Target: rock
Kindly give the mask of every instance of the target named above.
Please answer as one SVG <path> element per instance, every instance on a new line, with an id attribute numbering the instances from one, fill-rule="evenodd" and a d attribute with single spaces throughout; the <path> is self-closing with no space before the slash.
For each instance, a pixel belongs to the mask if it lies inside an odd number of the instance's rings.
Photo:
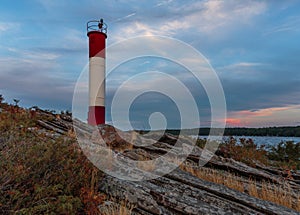
<path id="1" fill-rule="evenodd" d="M 192 214 L 196 215 L 201 214 L 276 214 L 280 215 L 289 214 L 300 214 L 292 210 L 277 205 L 273 203 L 257 199 L 248 195 L 228 188 L 222 185 L 211 183 L 192 176 L 186 172 L 177 169 L 171 173 L 160 178 L 148 181 L 135 182 L 129 181 L 124 181 L 107 175 L 102 182 L 99 189 L 104 192 L 115 198 L 125 199 L 129 202 L 136 205 L 137 210 L 135 209 L 136 214 Z"/>
<path id="2" fill-rule="evenodd" d="M 145 181 L 130 181 L 122 180 L 106 174 L 99 186 L 99 190 L 119 201 L 123 200 L 135 205 L 133 213 L 137 215 L 175 214 L 189 214 L 193 215 L 204 214 L 262 214 L 295 215 L 300 213 L 279 205 L 252 197 L 247 194 L 226 187 L 222 185 L 206 181 L 193 176 L 189 173 L 181 170 L 177 168 L 172 172 L 155 179 Z M 109 125 L 103 125 L 96 127 L 90 126 L 83 123 L 78 120 L 73 120 L 76 132 L 78 138 L 82 138 L 87 140 L 87 145 L 91 142 L 96 145 L 107 146 L 114 151 L 116 156 L 125 157 L 135 161 L 143 161 L 152 160 L 168 153 L 175 158 L 184 154 L 185 147 L 190 147 L 193 143 L 188 138 L 178 140 L 177 136 L 165 134 L 161 137 L 154 133 L 140 137 L 133 132 L 122 132 Z M 249 178 L 250 176 L 258 181 L 271 181 L 278 184 L 288 183 L 295 192 L 299 192 L 300 188 L 298 180 L 284 180 L 280 170 L 259 165 L 255 168 L 248 166 L 243 163 L 234 160 L 213 155 L 211 160 L 207 162 L 206 167 L 232 173 L 242 177 Z M 187 158 L 188 161 L 198 165 L 203 150 L 197 147 L 195 147 Z M 70 122 L 60 119 L 59 123 L 56 121 L 50 123 L 44 122 L 49 129 L 55 128 L 59 129 L 57 133 L 64 132 L 64 128 L 61 124 Z M 119 171 L 127 172 L 121 164 L 122 169 Z M 299 173 L 293 173 L 297 179 Z M 132 172 L 138 176 L 140 172 Z"/>

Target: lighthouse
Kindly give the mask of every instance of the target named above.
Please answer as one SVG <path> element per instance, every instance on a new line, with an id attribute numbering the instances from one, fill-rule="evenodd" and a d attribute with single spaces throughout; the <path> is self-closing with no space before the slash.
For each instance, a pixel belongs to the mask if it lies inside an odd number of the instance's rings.
<path id="1" fill-rule="evenodd" d="M 89 39 L 89 101 L 88 120 L 88 124 L 93 125 L 105 124 L 105 52 L 107 33 L 107 25 L 103 21 L 103 19 L 90 21 L 87 24 L 87 35 Z"/>

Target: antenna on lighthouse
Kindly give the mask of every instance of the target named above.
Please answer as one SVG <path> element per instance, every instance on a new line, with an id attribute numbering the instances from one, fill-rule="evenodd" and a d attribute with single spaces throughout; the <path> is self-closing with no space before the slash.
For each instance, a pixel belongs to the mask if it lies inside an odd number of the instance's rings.
<path id="1" fill-rule="evenodd" d="M 89 39 L 89 105 L 88 120 L 88 124 L 93 125 L 105 124 L 105 53 L 107 33 L 107 26 L 102 19 L 99 20 L 94 20 L 87 22 L 87 35 Z"/>

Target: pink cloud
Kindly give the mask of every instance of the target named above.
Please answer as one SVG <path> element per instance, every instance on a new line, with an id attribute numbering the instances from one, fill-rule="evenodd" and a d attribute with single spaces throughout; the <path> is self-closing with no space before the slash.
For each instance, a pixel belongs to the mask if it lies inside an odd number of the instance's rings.
<path id="1" fill-rule="evenodd" d="M 275 107 L 263 109 L 255 110 L 245 110 L 233 112 L 228 113 L 228 117 L 226 120 L 227 126 L 237 127 L 238 126 L 246 126 L 253 127 L 262 126 L 285 125 L 294 125 L 299 122 L 300 110 L 300 105 L 292 105 L 294 106 L 279 107 Z M 298 122 L 297 120 L 298 117 Z"/>

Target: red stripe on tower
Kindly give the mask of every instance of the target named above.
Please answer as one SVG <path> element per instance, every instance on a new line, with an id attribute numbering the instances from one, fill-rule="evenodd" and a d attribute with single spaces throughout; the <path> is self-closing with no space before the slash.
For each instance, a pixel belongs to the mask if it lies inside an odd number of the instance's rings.
<path id="1" fill-rule="evenodd" d="M 106 25 L 102 19 L 99 21 L 89 21 L 87 24 L 87 35 L 89 38 L 89 105 L 88 120 L 88 124 L 93 125 L 105 124 L 105 46 L 107 35 L 106 36 L 107 29 Z"/>

